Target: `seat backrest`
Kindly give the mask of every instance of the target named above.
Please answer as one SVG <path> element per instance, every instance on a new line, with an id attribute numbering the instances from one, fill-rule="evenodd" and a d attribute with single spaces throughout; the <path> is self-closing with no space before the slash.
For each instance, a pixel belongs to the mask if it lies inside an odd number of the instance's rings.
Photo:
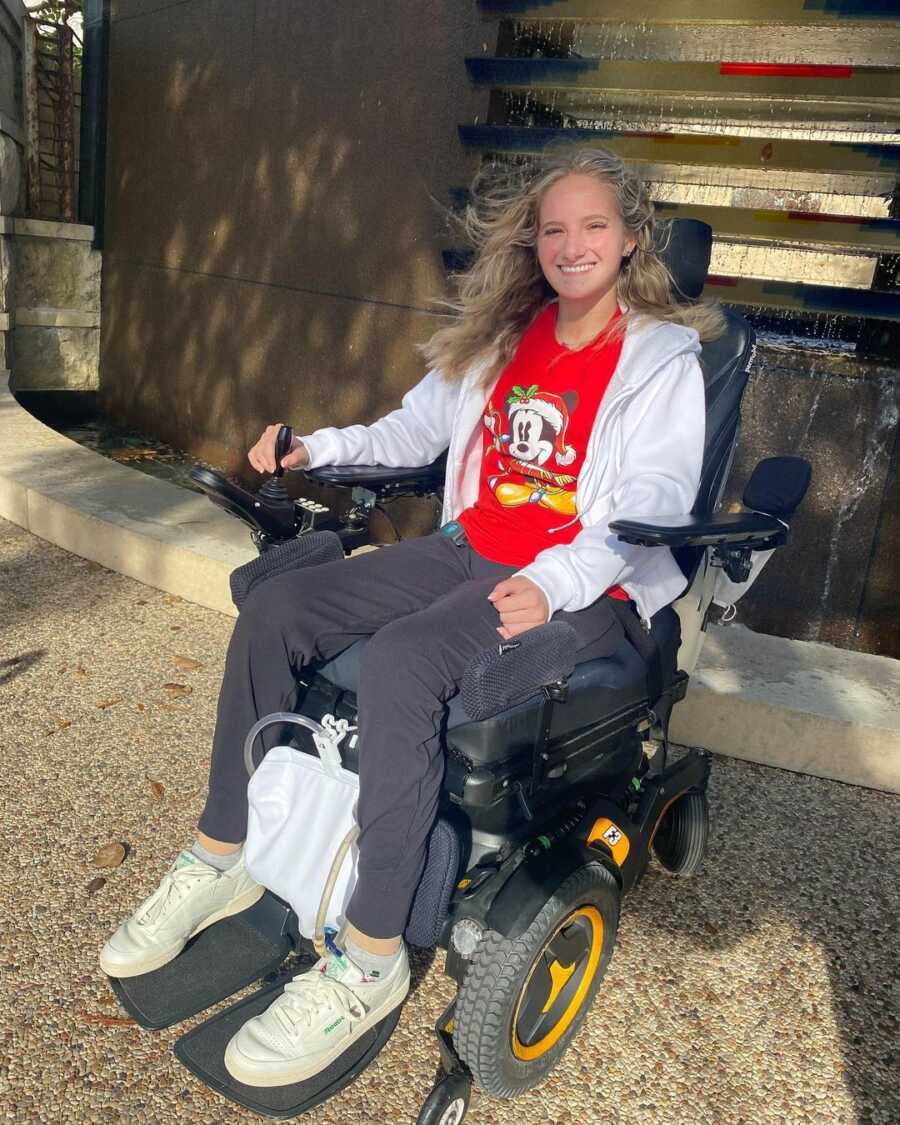
<path id="1" fill-rule="evenodd" d="M 719 504 L 734 456 L 740 424 L 740 407 L 754 350 L 755 336 L 752 328 L 740 315 L 723 307 L 727 328 L 719 339 L 703 343 L 700 359 L 706 390 L 706 436 L 701 481 L 693 511 L 698 516 L 711 516 Z M 712 241 L 711 227 L 697 220 L 677 219 L 671 221 L 661 237 L 660 252 L 681 294 L 688 300 L 699 298 L 708 270 Z M 701 548 L 680 548 L 674 553 L 685 575 L 692 579 L 702 552 Z"/>

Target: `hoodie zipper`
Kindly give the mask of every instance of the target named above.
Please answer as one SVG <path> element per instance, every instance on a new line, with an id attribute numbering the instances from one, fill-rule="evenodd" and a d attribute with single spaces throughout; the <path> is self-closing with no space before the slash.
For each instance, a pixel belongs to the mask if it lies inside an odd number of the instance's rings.
<path id="1" fill-rule="evenodd" d="M 621 413 L 624 405 L 635 397 L 656 375 L 663 366 L 684 353 L 683 348 L 665 355 L 639 382 L 627 384 L 608 402 L 599 426 L 594 428 L 589 439 L 582 471 L 590 458 L 592 449 L 598 448 L 602 436 L 610 426 L 613 417 Z M 581 519 L 582 509 L 577 508 L 577 486 L 576 489 L 576 514 L 563 525 L 548 529 L 550 534 L 565 530 Z M 595 472 L 599 476 L 603 470 L 596 467 Z"/>

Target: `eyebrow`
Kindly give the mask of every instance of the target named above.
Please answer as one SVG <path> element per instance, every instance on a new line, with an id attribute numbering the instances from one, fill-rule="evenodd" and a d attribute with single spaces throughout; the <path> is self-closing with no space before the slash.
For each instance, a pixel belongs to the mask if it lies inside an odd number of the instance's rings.
<path id="1" fill-rule="evenodd" d="M 600 213 L 583 216 L 583 221 L 589 221 L 593 219 L 602 219 L 608 221 L 610 216 Z M 550 225 L 554 223 L 562 224 L 562 220 L 558 219 L 548 218 L 541 223 L 542 226 Z"/>

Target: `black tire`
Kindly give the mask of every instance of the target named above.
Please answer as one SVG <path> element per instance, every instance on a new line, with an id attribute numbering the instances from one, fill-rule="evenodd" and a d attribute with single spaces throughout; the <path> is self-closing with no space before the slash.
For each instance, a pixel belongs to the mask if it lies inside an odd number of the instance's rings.
<path id="1" fill-rule="evenodd" d="M 450 1074 L 437 1082 L 424 1102 L 417 1120 L 417 1125 L 460 1125 L 467 1111 L 471 1092 L 471 1080 L 464 1074 Z"/>
<path id="2" fill-rule="evenodd" d="M 575 870 L 557 889 L 522 936 L 513 941 L 490 931 L 482 940 L 459 991 L 453 1037 L 455 1047 L 480 1087 L 497 1098 L 515 1097 L 537 1084 L 550 1072 L 578 1031 L 605 973 L 615 943 L 621 895 L 612 873 L 598 863 Z"/>
<path id="3" fill-rule="evenodd" d="M 706 855 L 709 831 L 709 813 L 706 793 L 687 793 L 675 801 L 666 811 L 655 833 L 652 846 L 657 858 L 664 868 L 671 873 L 682 876 L 692 876 L 700 867 Z"/>

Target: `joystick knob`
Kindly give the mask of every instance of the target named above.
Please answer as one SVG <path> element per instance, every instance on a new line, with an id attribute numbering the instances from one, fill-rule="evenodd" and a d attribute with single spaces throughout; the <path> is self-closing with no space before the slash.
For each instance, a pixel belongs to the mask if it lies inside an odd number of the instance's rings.
<path id="1" fill-rule="evenodd" d="M 282 425 L 276 437 L 275 448 L 275 459 L 276 467 L 273 476 L 279 478 L 283 475 L 284 470 L 281 464 L 282 459 L 291 451 L 293 440 L 293 427 Z"/>
<path id="2" fill-rule="evenodd" d="M 275 456 L 276 468 L 269 480 L 263 485 L 258 494 L 266 503 L 267 508 L 281 510 L 285 516 L 293 514 L 293 504 L 288 495 L 281 480 L 284 470 L 281 464 L 282 459 L 290 452 L 293 440 L 293 431 L 291 426 L 282 426 L 276 436 L 275 449 Z"/>

